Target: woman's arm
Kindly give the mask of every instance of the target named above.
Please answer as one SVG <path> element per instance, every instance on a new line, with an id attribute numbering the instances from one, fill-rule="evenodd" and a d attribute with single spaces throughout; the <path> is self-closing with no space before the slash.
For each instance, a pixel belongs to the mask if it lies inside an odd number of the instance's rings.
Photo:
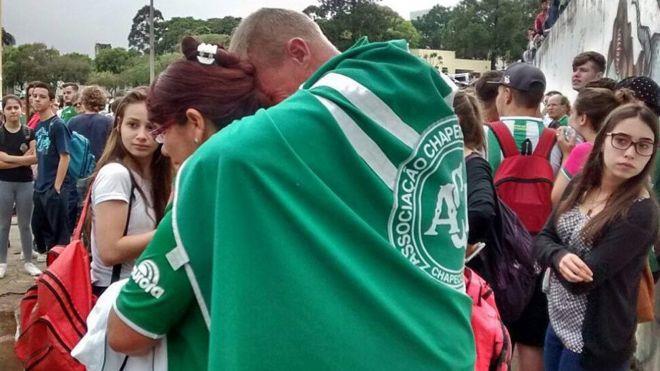
<path id="1" fill-rule="evenodd" d="M 568 184 L 570 180 L 567 177 L 562 168 L 559 172 L 555 179 L 555 182 L 552 191 L 551 195 L 551 199 L 553 207 L 557 207 Z"/>
<path id="2" fill-rule="evenodd" d="M 15 168 L 20 167 L 20 165 L 3 161 L 4 160 L 0 160 L 0 170 L 7 169 L 11 169 Z M 0 153 L 2 153 L 1 151 Z"/>
<path id="3" fill-rule="evenodd" d="M 160 341 L 159 339 L 153 339 L 145 336 L 136 331 L 121 320 L 115 312 L 114 307 L 109 314 L 107 329 L 108 343 L 114 351 L 132 356 L 141 355 L 146 353 Z"/>
<path id="4" fill-rule="evenodd" d="M 594 245 L 590 251 L 581 258 L 593 273 L 593 280 L 589 282 L 580 282 L 574 283 L 564 282 L 567 288 L 574 293 L 584 293 L 596 288 L 608 279 L 617 274 L 632 261 L 646 258 L 648 250 L 655 240 L 658 226 L 657 213 L 652 209 L 656 206 L 649 199 L 642 201 L 636 202 L 631 208 L 626 219 L 613 222 L 605 228 L 607 229 Z"/>
<path id="5" fill-rule="evenodd" d="M 540 234 L 536 236 L 534 252 L 540 264 L 546 267 L 550 267 L 555 270 L 560 278 L 567 282 L 589 282 L 593 280 L 593 273 L 585 263 L 576 255 L 568 250 L 562 243 L 556 231 L 554 223 L 554 214 L 553 214 Z"/>
<path id="6" fill-rule="evenodd" d="M 99 256 L 104 265 L 111 266 L 136 259 L 146 247 L 153 237 L 154 231 L 128 236 L 124 236 L 128 213 L 128 203 L 120 200 L 108 200 L 100 203 L 94 206 L 95 241 Z"/>
<path id="7" fill-rule="evenodd" d="M 496 197 L 492 183 L 492 178 L 489 164 L 484 160 L 480 158 L 475 158 L 468 161 L 466 166 L 467 174 L 468 202 L 469 242 L 474 243 L 484 240 L 496 216 Z"/>

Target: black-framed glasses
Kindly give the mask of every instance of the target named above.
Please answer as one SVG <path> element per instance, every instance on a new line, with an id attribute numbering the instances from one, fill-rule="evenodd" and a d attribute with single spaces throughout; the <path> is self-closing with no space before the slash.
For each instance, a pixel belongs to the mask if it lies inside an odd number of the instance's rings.
<path id="1" fill-rule="evenodd" d="M 638 155 L 648 157 L 652 155 L 655 149 L 655 144 L 653 141 L 646 139 L 642 139 L 638 141 L 633 141 L 631 136 L 624 133 L 620 133 L 612 132 L 607 134 L 611 139 L 611 144 L 614 148 L 625 151 L 629 148 L 634 145 L 635 151 Z"/>

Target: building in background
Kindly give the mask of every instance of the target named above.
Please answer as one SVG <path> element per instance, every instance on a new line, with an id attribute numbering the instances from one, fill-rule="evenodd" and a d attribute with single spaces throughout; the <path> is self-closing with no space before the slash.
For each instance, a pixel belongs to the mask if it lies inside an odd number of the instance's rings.
<path id="1" fill-rule="evenodd" d="M 426 49 L 412 49 L 411 52 L 417 55 L 442 72 L 449 75 L 460 75 L 464 74 L 477 75 L 490 70 L 490 61 L 488 60 L 464 59 L 456 58 L 456 51 Z"/>

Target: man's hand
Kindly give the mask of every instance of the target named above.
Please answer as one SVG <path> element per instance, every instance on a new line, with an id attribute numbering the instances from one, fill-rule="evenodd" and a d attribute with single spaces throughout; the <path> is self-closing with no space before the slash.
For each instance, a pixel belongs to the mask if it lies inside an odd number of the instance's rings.
<path id="1" fill-rule="evenodd" d="M 576 255 L 571 253 L 568 253 L 561 258 L 558 265 L 559 272 L 567 281 L 575 283 L 580 282 L 593 282 L 593 273 L 583 260 Z"/>

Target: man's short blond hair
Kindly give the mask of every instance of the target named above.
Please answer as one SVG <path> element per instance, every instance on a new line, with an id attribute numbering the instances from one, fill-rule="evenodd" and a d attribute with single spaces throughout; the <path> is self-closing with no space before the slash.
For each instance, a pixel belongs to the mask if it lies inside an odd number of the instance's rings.
<path id="1" fill-rule="evenodd" d="M 305 14 L 297 11 L 277 8 L 261 8 L 241 21 L 232 36 L 229 47 L 229 51 L 236 53 L 243 58 L 255 58 L 269 61 L 275 65 L 282 63 L 285 50 L 284 46 L 287 41 L 293 38 L 299 37 L 310 43 L 327 40 L 317 24 Z"/>

